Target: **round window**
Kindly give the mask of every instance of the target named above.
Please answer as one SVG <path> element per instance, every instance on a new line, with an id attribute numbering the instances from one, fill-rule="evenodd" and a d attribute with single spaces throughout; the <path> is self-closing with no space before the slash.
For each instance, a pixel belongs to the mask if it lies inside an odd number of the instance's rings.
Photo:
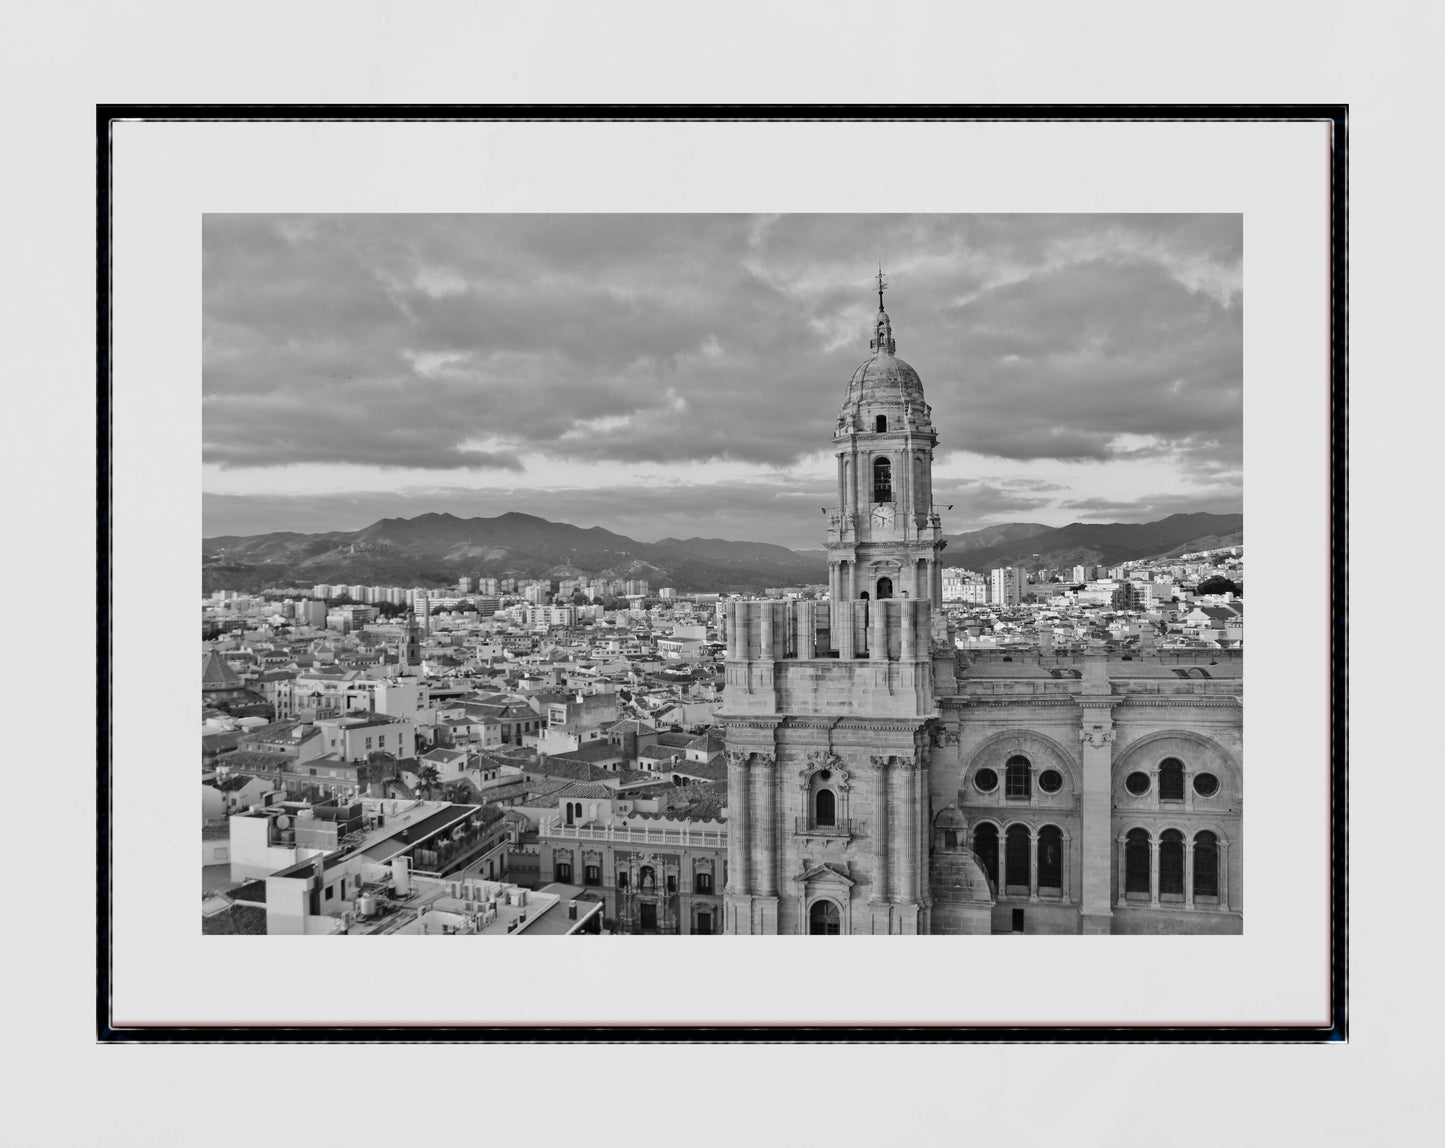
<path id="1" fill-rule="evenodd" d="M 1039 787 L 1043 792 L 1051 794 L 1057 792 L 1062 788 L 1063 778 L 1059 771 L 1050 769 L 1042 772 L 1038 778 Z"/>
<path id="2" fill-rule="evenodd" d="M 831 771 L 827 769 L 822 769 L 818 774 L 819 781 L 826 782 L 831 779 Z"/>
<path id="3" fill-rule="evenodd" d="M 984 768 L 977 771 L 974 778 L 975 787 L 982 792 L 990 792 L 997 788 L 998 778 L 996 771 L 990 768 Z"/>
<path id="4" fill-rule="evenodd" d="M 1151 784 L 1149 776 L 1145 773 L 1136 771 L 1128 775 L 1125 782 L 1125 786 L 1128 792 L 1135 796 L 1142 796 L 1149 791 Z"/>
<path id="5" fill-rule="evenodd" d="M 1194 777 L 1193 784 L 1196 793 L 1204 797 L 1210 797 L 1216 794 L 1219 788 L 1219 781 L 1215 775 L 1208 773 L 1200 773 Z"/>

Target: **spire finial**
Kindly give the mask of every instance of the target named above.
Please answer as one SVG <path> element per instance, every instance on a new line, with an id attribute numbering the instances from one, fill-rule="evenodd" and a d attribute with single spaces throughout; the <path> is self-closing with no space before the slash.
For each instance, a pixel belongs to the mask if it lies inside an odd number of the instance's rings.
<path id="1" fill-rule="evenodd" d="M 884 308 L 884 291 L 889 287 L 879 262 L 876 280 L 879 303 L 879 310 L 876 317 L 870 347 L 875 353 L 886 353 L 890 355 L 895 353 L 895 342 L 892 335 L 891 323 Z"/>

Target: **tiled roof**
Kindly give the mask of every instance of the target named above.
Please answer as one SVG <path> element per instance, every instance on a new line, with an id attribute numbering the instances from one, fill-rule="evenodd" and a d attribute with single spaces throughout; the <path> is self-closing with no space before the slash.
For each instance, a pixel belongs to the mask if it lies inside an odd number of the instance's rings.
<path id="1" fill-rule="evenodd" d="M 606 786 L 593 782 L 580 782 L 568 786 L 552 795 L 556 799 L 562 800 L 573 799 L 610 799 L 616 795 Z"/>
<path id="2" fill-rule="evenodd" d="M 228 689 L 239 688 L 242 684 L 241 679 L 219 652 L 213 650 L 204 655 L 202 671 L 202 689 Z"/>
<path id="3" fill-rule="evenodd" d="M 248 905 L 231 905 L 226 910 L 202 917 L 202 935 L 267 935 L 266 910 Z"/>
<path id="4" fill-rule="evenodd" d="M 249 771 L 272 772 L 285 768 L 293 760 L 285 755 L 245 750 L 241 750 L 225 757 L 225 763 L 229 768 Z"/>
<path id="5" fill-rule="evenodd" d="M 543 759 L 528 767 L 529 771 L 552 777 L 568 778 L 578 781 L 595 781 L 612 778 L 611 772 L 599 766 L 583 761 L 569 761 L 561 754 L 549 758 Z"/>
<path id="6" fill-rule="evenodd" d="M 623 754 L 607 741 L 595 740 L 581 745 L 578 749 L 552 755 L 553 759 L 559 758 L 573 761 L 595 763 L 610 761 L 621 761 Z"/>
<path id="7" fill-rule="evenodd" d="M 699 762 L 683 759 L 675 762 L 668 768 L 671 773 L 713 781 L 727 781 L 727 767 L 722 761 L 704 762 Z"/>

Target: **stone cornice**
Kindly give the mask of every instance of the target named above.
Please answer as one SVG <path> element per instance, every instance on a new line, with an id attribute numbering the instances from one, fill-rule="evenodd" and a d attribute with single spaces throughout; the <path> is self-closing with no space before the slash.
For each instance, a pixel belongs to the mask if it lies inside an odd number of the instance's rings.
<path id="1" fill-rule="evenodd" d="M 872 730 L 909 731 L 915 732 L 923 729 L 934 719 L 930 717 L 905 718 L 883 717 L 874 718 L 862 717 L 842 717 L 834 728 L 839 732 L 868 731 Z"/>
<path id="2" fill-rule="evenodd" d="M 744 728 L 767 730 L 773 730 L 782 724 L 785 719 L 782 715 L 714 715 L 714 725 L 723 727 L 727 729 Z"/>
<path id="3" fill-rule="evenodd" d="M 1072 707 L 1078 703 L 1073 695 L 1051 693 L 1034 695 L 990 695 L 968 696 L 962 704 L 954 708 L 1018 706 L 1038 707 L 1043 706 L 1061 707 L 1066 706 Z"/>
<path id="4" fill-rule="evenodd" d="M 1138 707 L 1161 708 L 1171 707 L 1186 708 L 1206 707 L 1242 709 L 1242 704 L 1238 698 L 1233 696 L 1217 696 L 1189 694 L 1179 695 L 1131 695 L 1122 699 L 1123 704 L 1131 708 Z"/>

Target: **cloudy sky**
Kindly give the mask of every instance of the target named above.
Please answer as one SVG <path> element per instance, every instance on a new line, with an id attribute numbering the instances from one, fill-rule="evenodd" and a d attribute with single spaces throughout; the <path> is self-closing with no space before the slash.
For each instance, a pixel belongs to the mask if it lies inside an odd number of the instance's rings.
<path id="1" fill-rule="evenodd" d="M 601 525 L 641 540 L 701 536 L 820 546 L 823 506 L 833 504 L 831 433 L 852 370 L 867 356 L 875 267 L 882 260 L 899 355 L 919 370 L 940 436 L 934 483 L 949 533 L 1001 522 L 1146 521 L 1181 511 L 1242 509 L 1242 217 L 1222 216 L 209 215 L 204 222 L 203 490 L 205 535 L 358 529 L 380 518 L 443 511 L 470 518 L 517 510 L 584 526 Z"/>

